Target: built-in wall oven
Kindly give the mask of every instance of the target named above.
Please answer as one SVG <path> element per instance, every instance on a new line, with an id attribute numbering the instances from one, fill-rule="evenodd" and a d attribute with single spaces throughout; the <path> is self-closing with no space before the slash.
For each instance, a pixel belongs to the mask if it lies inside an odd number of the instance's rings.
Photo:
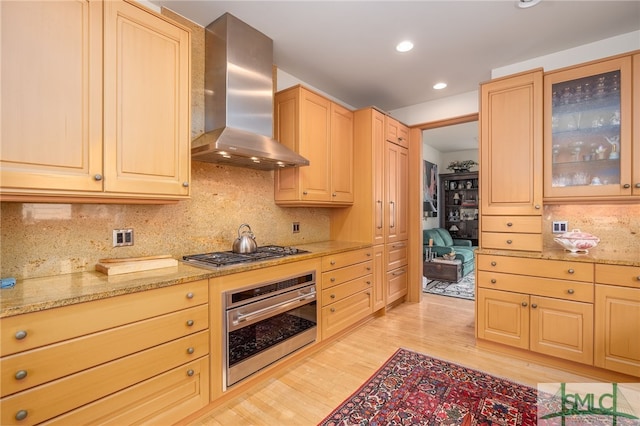
<path id="1" fill-rule="evenodd" d="M 317 334 L 317 312 L 315 271 L 312 271 L 270 282 L 262 283 L 224 293 L 225 317 L 225 366 L 226 386 L 230 386 L 289 354 L 315 341 Z"/>

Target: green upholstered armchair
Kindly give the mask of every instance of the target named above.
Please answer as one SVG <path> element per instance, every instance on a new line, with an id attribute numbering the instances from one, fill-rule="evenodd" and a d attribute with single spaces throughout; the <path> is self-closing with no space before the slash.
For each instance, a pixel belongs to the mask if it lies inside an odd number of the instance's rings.
<path id="1" fill-rule="evenodd" d="M 456 258 L 462 261 L 462 276 L 466 275 L 474 270 L 475 251 L 477 247 L 472 245 L 471 240 L 465 239 L 456 239 L 451 236 L 448 230 L 441 228 L 423 229 L 423 257 L 429 244 L 430 239 L 434 242 L 430 250 L 440 256 L 449 253 L 453 250 L 456 254 Z"/>

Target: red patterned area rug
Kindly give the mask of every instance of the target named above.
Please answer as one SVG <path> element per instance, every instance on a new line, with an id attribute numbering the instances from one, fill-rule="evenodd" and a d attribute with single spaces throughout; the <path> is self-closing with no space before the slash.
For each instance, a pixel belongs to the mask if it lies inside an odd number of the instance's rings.
<path id="1" fill-rule="evenodd" d="M 404 349 L 399 349 L 370 379 L 319 424 L 324 426 L 337 425 L 365 425 L 369 426 L 398 425 L 536 425 L 537 389 L 522 385 L 475 370 Z"/>

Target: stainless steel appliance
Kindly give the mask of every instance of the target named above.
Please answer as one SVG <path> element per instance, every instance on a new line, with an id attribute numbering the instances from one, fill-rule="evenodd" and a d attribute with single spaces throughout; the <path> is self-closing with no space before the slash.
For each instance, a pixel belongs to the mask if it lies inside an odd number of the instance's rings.
<path id="1" fill-rule="evenodd" d="M 299 254 L 308 253 L 308 251 L 295 248 L 296 247 L 287 247 L 271 245 L 258 247 L 255 252 L 247 253 L 235 253 L 232 251 L 215 252 L 200 254 L 183 256 L 184 261 L 193 265 L 208 268 L 215 268 L 229 265 L 259 261 Z"/>
<path id="2" fill-rule="evenodd" d="M 289 354 L 315 341 L 317 334 L 317 312 L 315 270 L 270 282 L 258 284 L 224 293 L 226 351 L 224 365 L 224 371 L 226 378 L 226 386 L 230 386 Z"/>

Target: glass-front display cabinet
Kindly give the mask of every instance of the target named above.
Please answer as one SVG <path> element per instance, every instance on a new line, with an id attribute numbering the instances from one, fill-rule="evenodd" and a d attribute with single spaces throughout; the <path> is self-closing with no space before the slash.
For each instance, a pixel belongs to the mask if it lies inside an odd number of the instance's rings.
<path id="1" fill-rule="evenodd" d="M 614 59 L 548 73 L 544 77 L 544 136 L 544 199 L 572 197 L 581 198 L 597 197 L 601 198 L 631 195 L 632 190 L 631 173 L 631 98 L 631 56 Z"/>

